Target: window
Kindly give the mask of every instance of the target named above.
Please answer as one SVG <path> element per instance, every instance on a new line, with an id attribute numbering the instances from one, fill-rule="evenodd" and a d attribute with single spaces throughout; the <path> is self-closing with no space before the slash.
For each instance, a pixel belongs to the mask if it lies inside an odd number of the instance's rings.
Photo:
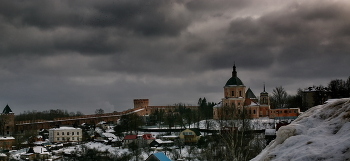
<path id="1" fill-rule="evenodd" d="M 192 135 L 192 132 L 183 132 L 183 135 Z"/>
<path id="2" fill-rule="evenodd" d="M 63 138 L 62 136 L 62 140 L 65 140 L 64 136 Z"/>
<path id="3" fill-rule="evenodd" d="M 67 132 L 67 135 L 69 135 L 69 132 Z"/>
<path id="4" fill-rule="evenodd" d="M 64 132 L 62 132 L 62 135 L 64 135 Z"/>
<path id="5" fill-rule="evenodd" d="M 79 135 L 79 132 L 77 132 L 77 135 Z"/>
<path id="6" fill-rule="evenodd" d="M 239 96 L 242 96 L 242 91 L 239 91 Z"/>
<path id="7" fill-rule="evenodd" d="M 284 113 L 287 113 L 287 110 L 284 110 Z"/>
<path id="8" fill-rule="evenodd" d="M 253 114 L 256 114 L 256 112 L 257 111 L 253 110 Z"/>
<path id="9" fill-rule="evenodd" d="M 58 142 L 60 140 L 58 136 L 57 139 Z"/>
<path id="10" fill-rule="evenodd" d="M 234 91 L 232 91 L 232 96 L 234 96 Z"/>
<path id="11" fill-rule="evenodd" d="M 57 135 L 59 135 L 59 132 L 57 132 Z"/>
<path id="12" fill-rule="evenodd" d="M 74 137 L 72 137 L 72 140 L 74 140 Z"/>
<path id="13" fill-rule="evenodd" d="M 9 130 L 8 132 L 7 130 L 7 134 L 10 134 Z"/>
<path id="14" fill-rule="evenodd" d="M 74 132 L 72 132 L 72 135 L 74 135 Z"/>

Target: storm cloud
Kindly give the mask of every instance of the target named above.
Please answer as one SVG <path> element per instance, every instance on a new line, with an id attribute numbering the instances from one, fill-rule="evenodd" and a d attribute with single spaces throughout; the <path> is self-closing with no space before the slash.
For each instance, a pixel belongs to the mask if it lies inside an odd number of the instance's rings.
<path id="1" fill-rule="evenodd" d="M 47 1 L 36 0 L 32 1 L 8 1 L 0 2 L 0 86 L 2 90 L 0 97 L 0 105 L 9 104 L 15 113 L 31 110 L 65 109 L 73 112 L 80 111 L 86 114 L 94 113 L 95 109 L 102 108 L 107 112 L 120 111 L 133 108 L 133 99 L 148 98 L 151 105 L 171 105 L 176 103 L 195 104 L 200 97 L 205 97 L 212 102 L 219 102 L 223 94 L 223 86 L 230 77 L 233 64 L 236 64 L 239 76 L 246 86 L 251 88 L 257 96 L 262 90 L 264 82 L 269 93 L 275 86 L 283 86 L 290 95 L 296 93 L 297 89 L 315 85 L 326 85 L 332 79 L 344 79 L 349 76 L 350 48 L 350 3 L 344 0 L 334 1 L 287 1 L 265 0 L 258 1 L 224 0 L 217 1 L 205 0 L 201 1 L 191 0 L 163 1 L 157 0 L 85 1 Z"/>

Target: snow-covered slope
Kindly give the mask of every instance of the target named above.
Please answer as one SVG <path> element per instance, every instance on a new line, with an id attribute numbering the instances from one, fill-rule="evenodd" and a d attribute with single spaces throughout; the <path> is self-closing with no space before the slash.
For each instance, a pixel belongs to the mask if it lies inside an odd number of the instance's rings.
<path id="1" fill-rule="evenodd" d="M 306 161 L 320 160 L 341 161 L 350 160 L 350 99 L 339 99 L 324 105 L 316 106 L 305 112 L 289 125 L 282 127 L 278 130 L 276 139 L 269 144 L 256 158 L 252 159 L 254 161 L 268 161 L 272 160 L 285 161 Z"/>

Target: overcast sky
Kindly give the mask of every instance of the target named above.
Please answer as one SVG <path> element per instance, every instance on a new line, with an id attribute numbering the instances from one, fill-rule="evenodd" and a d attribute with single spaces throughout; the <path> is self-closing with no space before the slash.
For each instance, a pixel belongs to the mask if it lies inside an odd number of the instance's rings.
<path id="1" fill-rule="evenodd" d="M 106 0 L 102 1 L 78 0 L 32 1 L 0 1 L 0 106 L 5 107 L 7 103 L 16 114 L 26 111 L 36 110 L 63 109 L 72 112 L 80 111 L 86 114 L 93 114 L 96 109 L 103 108 L 105 112 L 120 111 L 133 108 L 133 99 L 150 99 L 150 105 L 170 105 L 181 103 L 196 105 L 197 99 L 205 97 L 211 102 L 219 102 L 223 96 L 223 86 L 231 76 L 232 66 L 236 64 L 239 78 L 258 96 L 265 82 L 267 92 L 271 93 L 274 87 L 283 86 L 289 94 L 295 94 L 298 88 L 303 88 L 315 85 L 327 85 L 331 79 L 346 79 L 350 74 L 350 0 L 292 0 L 288 1 L 280 0 L 181 0 L 177 1 L 151 0 Z"/>

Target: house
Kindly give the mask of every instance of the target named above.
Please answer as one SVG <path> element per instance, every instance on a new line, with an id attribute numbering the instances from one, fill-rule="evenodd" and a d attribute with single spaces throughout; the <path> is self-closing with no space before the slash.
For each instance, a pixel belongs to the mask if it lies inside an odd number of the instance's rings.
<path id="1" fill-rule="evenodd" d="M 82 141 L 82 130 L 81 128 L 67 127 L 58 127 L 60 128 L 55 128 L 49 129 L 49 141 L 54 143 L 59 142 L 77 142 Z"/>
<path id="2" fill-rule="evenodd" d="M 173 141 L 164 141 L 160 139 L 157 139 L 153 141 L 149 144 L 151 148 L 152 147 L 159 147 L 164 146 L 168 147 L 173 145 Z"/>
<path id="3" fill-rule="evenodd" d="M 125 144 L 129 144 L 135 141 L 136 139 L 137 141 L 137 135 L 126 135 L 123 139 L 123 143 Z"/>
<path id="4" fill-rule="evenodd" d="M 5 150 L 12 150 L 12 145 L 14 144 L 15 140 L 15 138 L 13 137 L 0 137 L 0 149 L 4 151 Z"/>
<path id="5" fill-rule="evenodd" d="M 153 134 L 146 134 L 142 135 L 143 142 L 144 140 L 146 144 L 150 144 L 151 142 L 155 140 L 155 138 L 151 135 Z"/>
<path id="6" fill-rule="evenodd" d="M 200 138 L 201 134 L 198 129 L 194 128 L 190 128 L 192 129 L 186 129 L 180 133 L 179 138 L 183 140 L 185 144 L 186 143 L 196 143 Z"/>
<path id="7" fill-rule="evenodd" d="M 51 154 L 49 153 L 45 147 L 41 146 L 37 146 L 33 147 L 30 147 L 28 151 L 26 152 L 28 153 L 22 154 L 21 153 L 20 158 L 24 160 L 44 160 L 49 159 L 51 158 Z"/>
<path id="8" fill-rule="evenodd" d="M 146 160 L 147 161 L 171 161 L 164 153 L 160 152 L 156 153 L 154 153 L 149 156 Z"/>

